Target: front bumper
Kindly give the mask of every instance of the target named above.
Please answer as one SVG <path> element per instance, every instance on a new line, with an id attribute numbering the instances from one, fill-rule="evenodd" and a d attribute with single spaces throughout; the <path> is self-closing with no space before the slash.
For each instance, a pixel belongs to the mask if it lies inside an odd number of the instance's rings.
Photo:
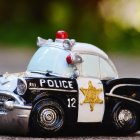
<path id="1" fill-rule="evenodd" d="M 12 101 L 0 101 L 0 105 L 2 108 L 7 111 L 2 111 L 2 109 L 1 108 L 0 115 L 0 133 L 9 134 L 26 135 L 28 133 L 29 129 L 29 120 L 30 114 L 32 107 L 33 106 L 27 106 L 25 105 L 25 101 L 19 96 L 11 92 L 5 91 L 0 91 L 0 96 L 4 96 L 9 97 L 14 100 Z"/>

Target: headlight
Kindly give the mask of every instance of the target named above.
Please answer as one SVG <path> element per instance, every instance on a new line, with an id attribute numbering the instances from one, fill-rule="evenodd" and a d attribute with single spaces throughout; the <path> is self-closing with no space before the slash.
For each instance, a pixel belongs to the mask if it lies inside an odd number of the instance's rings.
<path id="1" fill-rule="evenodd" d="M 22 80 L 23 79 L 18 79 L 17 84 L 17 93 L 20 95 L 24 95 L 24 93 L 25 93 L 27 88 L 26 81 Z"/>

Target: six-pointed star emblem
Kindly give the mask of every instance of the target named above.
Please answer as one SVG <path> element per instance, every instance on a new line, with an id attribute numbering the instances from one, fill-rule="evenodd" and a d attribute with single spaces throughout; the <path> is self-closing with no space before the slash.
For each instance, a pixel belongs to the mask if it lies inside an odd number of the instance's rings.
<path id="1" fill-rule="evenodd" d="M 89 81 L 88 84 L 88 88 L 86 89 L 82 87 L 80 89 L 83 94 L 84 94 L 85 98 L 83 102 L 80 104 L 83 105 L 85 103 L 89 103 L 90 104 L 90 108 L 92 112 L 94 109 L 94 107 L 95 103 L 99 103 L 102 104 L 103 102 L 103 100 L 99 99 L 99 95 L 102 91 L 102 88 L 97 89 L 93 86 L 91 81 Z"/>

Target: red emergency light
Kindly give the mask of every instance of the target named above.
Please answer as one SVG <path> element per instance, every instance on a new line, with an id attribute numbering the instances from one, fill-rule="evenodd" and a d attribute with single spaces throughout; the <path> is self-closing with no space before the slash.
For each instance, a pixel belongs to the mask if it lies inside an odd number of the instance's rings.
<path id="1" fill-rule="evenodd" d="M 66 60 L 68 64 L 72 64 L 73 62 L 71 54 L 69 54 L 66 58 Z"/>
<path id="2" fill-rule="evenodd" d="M 57 31 L 56 35 L 56 39 L 68 39 L 68 35 L 67 32 L 63 31 Z"/>
<path id="3" fill-rule="evenodd" d="M 82 57 L 79 55 L 74 53 L 70 53 L 72 54 L 69 54 L 66 58 L 67 63 L 70 64 L 76 64 L 84 62 L 83 61 Z"/>

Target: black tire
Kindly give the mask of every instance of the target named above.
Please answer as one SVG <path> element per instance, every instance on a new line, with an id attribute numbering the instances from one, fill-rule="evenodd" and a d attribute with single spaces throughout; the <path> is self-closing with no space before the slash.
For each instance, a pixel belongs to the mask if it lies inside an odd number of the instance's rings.
<path id="1" fill-rule="evenodd" d="M 54 134 L 58 134 L 58 132 L 60 132 L 64 126 L 64 124 L 65 116 L 63 108 L 58 101 L 54 101 L 51 99 L 43 99 L 45 100 L 38 101 L 33 107 L 33 108 L 31 112 L 30 119 L 30 130 L 32 134 L 45 134 L 49 135 Z"/>
<path id="2" fill-rule="evenodd" d="M 138 130 L 138 126 L 139 122 L 138 115 L 136 111 L 131 105 L 122 103 L 118 105 L 113 109 L 112 116 L 112 118 L 113 134 L 120 135 L 126 135 L 134 133 Z"/>

